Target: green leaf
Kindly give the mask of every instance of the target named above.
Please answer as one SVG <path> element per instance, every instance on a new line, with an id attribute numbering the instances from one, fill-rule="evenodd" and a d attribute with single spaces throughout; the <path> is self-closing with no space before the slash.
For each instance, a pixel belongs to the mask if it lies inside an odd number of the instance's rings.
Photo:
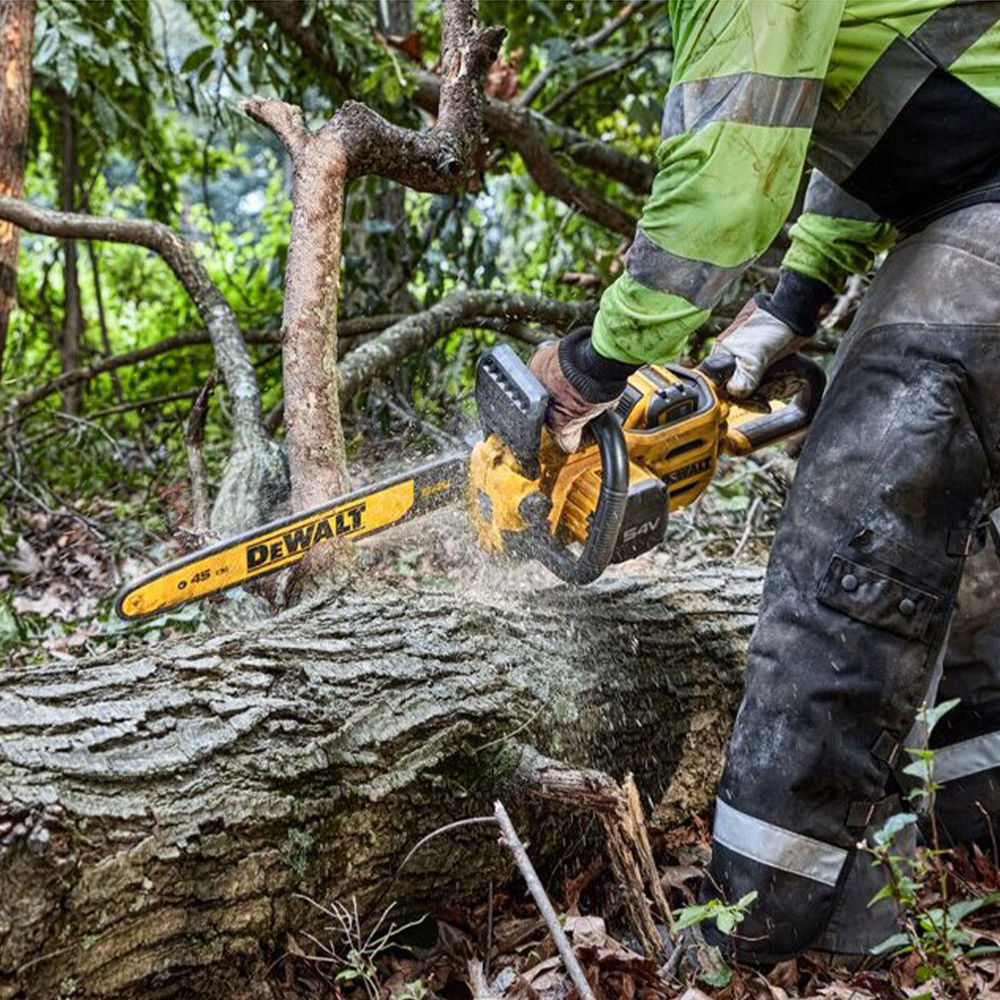
<path id="1" fill-rule="evenodd" d="M 905 934 L 899 933 L 892 936 L 871 949 L 871 954 L 876 955 L 881 955 L 891 952 L 895 955 L 907 953 L 912 950 L 912 945 L 909 939 Z"/>
<path id="2" fill-rule="evenodd" d="M 923 708 L 918 714 L 918 719 L 926 726 L 928 736 L 933 731 L 937 724 L 943 716 L 953 709 L 960 703 L 960 699 L 956 698 L 938 704 L 931 708 Z"/>
<path id="3" fill-rule="evenodd" d="M 56 57 L 57 78 L 64 91 L 71 96 L 75 94 L 79 76 L 76 58 L 74 50 L 65 46 L 61 46 Z"/>
<path id="4" fill-rule="evenodd" d="M 70 21 L 71 22 L 61 22 L 59 28 L 62 35 L 78 45 L 89 51 L 96 47 L 94 39 L 90 31 L 85 28 L 81 25 Z"/>
<path id="5" fill-rule="evenodd" d="M 33 62 L 34 68 L 36 72 L 46 66 L 59 49 L 60 38 L 57 30 L 50 27 L 45 30 L 38 43 Z"/>
<path id="6" fill-rule="evenodd" d="M 890 817 L 879 831 L 875 832 L 874 839 L 877 846 L 886 847 L 891 843 L 898 833 L 908 826 L 917 823 L 918 817 L 912 813 L 901 813 Z"/>
<path id="7" fill-rule="evenodd" d="M 1000 892 L 994 892 L 981 897 L 969 900 L 961 900 L 949 906 L 948 914 L 951 921 L 957 923 L 973 913 L 986 906 L 1000 902 Z"/>
<path id="8" fill-rule="evenodd" d="M 118 72 L 125 81 L 135 86 L 139 86 L 139 80 L 133 62 L 126 53 L 117 48 L 111 50 L 112 59 Z"/>
<path id="9" fill-rule="evenodd" d="M 182 73 L 192 72 L 202 66 L 203 63 L 210 59 L 216 48 L 212 45 L 205 45 L 195 49 L 188 53 L 183 62 L 181 68 Z"/>

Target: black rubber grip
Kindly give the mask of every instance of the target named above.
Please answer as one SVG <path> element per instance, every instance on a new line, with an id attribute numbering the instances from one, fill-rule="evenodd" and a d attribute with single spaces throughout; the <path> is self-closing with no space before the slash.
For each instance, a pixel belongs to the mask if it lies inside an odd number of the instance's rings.
<path id="1" fill-rule="evenodd" d="M 611 562 L 623 521 L 628 497 L 629 479 L 629 456 L 621 425 L 613 413 L 605 411 L 587 425 L 593 434 L 599 449 L 602 466 L 602 482 L 597 507 L 592 517 L 587 539 L 579 556 L 574 556 L 560 541 L 549 534 L 546 523 L 543 529 L 547 537 L 533 552 L 534 556 L 553 573 L 564 581 L 582 585 L 595 581 Z"/>

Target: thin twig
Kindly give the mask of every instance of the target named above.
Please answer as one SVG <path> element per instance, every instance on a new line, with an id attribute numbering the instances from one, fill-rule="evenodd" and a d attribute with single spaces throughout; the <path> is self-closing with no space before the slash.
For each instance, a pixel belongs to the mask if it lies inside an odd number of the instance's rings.
<path id="1" fill-rule="evenodd" d="M 487 934 L 484 961 L 484 977 L 488 983 L 489 978 L 490 960 L 492 948 L 494 911 L 494 883 L 490 878 L 489 885 L 487 925 Z"/>
<path id="2" fill-rule="evenodd" d="M 438 836 L 456 829 L 472 825 L 487 823 L 497 823 L 496 816 L 480 816 L 462 819 L 438 828 L 418 841 L 401 863 L 394 874 L 393 883 L 397 880 L 402 871 L 417 852 L 427 843 Z"/>
<path id="3" fill-rule="evenodd" d="M 581 78 L 564 91 L 558 95 L 542 109 L 542 115 L 548 117 L 584 89 L 630 68 L 652 52 L 668 50 L 668 46 L 650 41 L 640 49 L 600 68 Z"/>
<path id="4" fill-rule="evenodd" d="M 740 539 L 732 554 L 733 559 L 737 558 L 742 552 L 750 537 L 756 513 L 763 499 L 758 496 L 753 501 L 750 507 L 746 520 L 744 530 Z"/>
<path id="5" fill-rule="evenodd" d="M 594 48 L 601 44 L 628 22 L 643 4 L 645 0 L 634 0 L 624 5 L 617 15 L 592 34 L 574 42 L 564 56 L 552 63 L 540 72 L 524 91 L 518 103 L 526 107 L 541 93 L 552 74 L 569 58 Z"/>
<path id="6" fill-rule="evenodd" d="M 189 468 L 193 515 L 193 525 L 195 534 L 202 537 L 208 534 L 210 520 L 205 467 L 202 448 L 210 398 L 218 380 L 218 371 L 213 371 L 206 380 L 192 406 L 185 424 L 184 439 Z"/>
<path id="7" fill-rule="evenodd" d="M 502 803 L 495 801 L 495 817 L 503 835 L 503 841 L 511 852 L 533 898 L 551 933 L 554 943 L 568 973 L 582 1000 L 596 1000 L 590 985 L 544 889 L 521 841 L 518 836 Z"/>

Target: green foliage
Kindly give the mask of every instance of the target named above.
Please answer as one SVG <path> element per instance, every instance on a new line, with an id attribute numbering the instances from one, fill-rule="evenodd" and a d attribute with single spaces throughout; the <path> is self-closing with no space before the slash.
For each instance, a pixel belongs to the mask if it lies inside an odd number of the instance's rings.
<path id="1" fill-rule="evenodd" d="M 675 936 L 688 929 L 709 922 L 713 923 L 719 932 L 730 936 L 746 917 L 758 895 L 757 891 L 751 891 L 734 903 L 727 903 L 719 899 L 710 899 L 706 903 L 687 906 L 672 913 L 671 930 Z M 694 947 L 693 963 L 696 967 L 698 979 L 713 987 L 724 988 L 732 980 L 732 973 L 717 947 L 699 944 Z"/>
<path id="2" fill-rule="evenodd" d="M 40 205 L 59 206 L 63 174 L 75 172 L 74 208 L 97 215 L 162 219 L 194 243 L 200 259 L 248 331 L 276 331 L 280 322 L 290 214 L 288 165 L 275 140 L 241 114 L 236 101 L 253 92 L 271 93 L 305 108 L 310 126 L 319 125 L 348 97 L 363 100 L 394 122 L 421 129 L 429 123 L 408 98 L 414 85 L 407 56 L 379 36 L 408 31 L 426 69 L 440 57 L 441 0 L 413 0 L 409 25 L 386 27 L 380 0 L 309 0 L 303 33 L 327 52 L 335 73 L 307 56 L 296 42 L 247 0 L 38 0 L 26 198 Z M 470 189 L 450 196 L 417 195 L 374 177 L 355 183 L 349 190 L 344 240 L 342 317 L 413 310 L 432 306 L 458 287 L 499 288 L 569 298 L 598 294 L 618 270 L 620 240 L 538 189 L 519 158 L 498 147 L 495 160 Z M 61 413 L 58 393 L 22 412 L 13 436 L 16 480 L 30 488 L 31 498 L 0 477 L 0 561 L 14 557 L 17 538 L 39 530 L 28 517 L 47 509 L 58 519 L 73 511 L 93 522 L 115 560 L 163 559 L 175 554 L 179 529 L 191 522 L 183 428 L 193 397 L 215 366 L 208 344 L 170 351 L 86 382 L 79 419 Z M 554 70 L 532 106 L 540 109 L 584 77 L 669 36 L 663 9 L 643 8 L 604 43 L 573 53 L 573 42 L 593 33 L 621 10 L 617 0 L 484 0 L 482 21 L 508 26 L 504 57 L 516 70 L 521 92 L 542 69 Z M 82 242 L 76 247 L 84 324 L 82 363 L 147 348 L 178 334 L 204 332 L 193 304 L 162 260 L 140 247 Z M 473 362 L 495 332 L 459 330 L 404 362 L 352 406 L 347 418 L 353 453 L 362 461 L 400 429 L 399 402 L 421 423 L 461 435 L 470 416 Z M 10 326 L 0 386 L 0 413 L 15 399 L 59 375 L 65 289 L 63 248 L 57 240 L 21 234 L 17 306 Z M 627 153 L 653 157 L 671 53 L 660 47 L 618 74 L 583 88 L 553 114 L 554 120 L 610 141 Z M 69 623 L 14 608 L 6 597 L 0 607 L 0 644 L 33 648 L 62 639 Z M 230 447 L 232 425 L 221 389 L 210 402 L 202 450 L 210 484 L 217 481 Z M 249 346 L 267 411 L 281 400 L 279 347 L 255 342 Z M 590 173 L 559 152 L 559 164 L 572 178 L 636 213 L 642 199 L 616 182 Z M 75 134 L 74 162 L 64 162 L 63 128 L 68 116 Z M 561 280 L 567 272 L 591 276 L 586 292 Z M 196 616 L 171 628 L 201 628 L 205 619 Z M 108 616 L 107 582 L 98 615 Z M 18 573 L 15 587 L 31 583 Z"/>
<path id="3" fill-rule="evenodd" d="M 712 899 L 705 903 L 682 908 L 674 914 L 673 931 L 679 932 L 689 927 L 709 921 L 713 922 L 720 932 L 729 935 L 746 916 L 752 903 L 756 900 L 758 893 L 752 890 L 735 903 L 728 904 L 718 899 Z"/>
<path id="4" fill-rule="evenodd" d="M 1000 893 L 992 892 L 973 898 L 950 901 L 948 874 L 939 862 L 945 852 L 941 847 L 934 816 L 935 795 L 940 786 L 934 780 L 934 751 L 923 748 L 907 749 L 912 761 L 902 771 L 916 781 L 908 796 L 919 803 L 931 820 L 931 845 L 915 851 L 904 846 L 919 820 L 918 814 L 906 812 L 891 816 L 873 836 L 869 849 L 875 865 L 881 867 L 886 875 L 886 885 L 871 899 L 869 906 L 886 899 L 898 904 L 903 929 L 872 949 L 873 954 L 894 957 L 915 953 L 921 958 L 914 975 L 918 984 L 941 983 L 948 989 L 958 988 L 964 996 L 964 988 L 961 984 L 961 966 L 965 959 L 998 950 L 975 948 L 976 934 L 962 923 L 982 908 L 1000 903 Z M 930 708 L 925 706 L 918 714 L 918 723 L 928 739 L 941 718 L 958 704 L 957 698 Z"/>

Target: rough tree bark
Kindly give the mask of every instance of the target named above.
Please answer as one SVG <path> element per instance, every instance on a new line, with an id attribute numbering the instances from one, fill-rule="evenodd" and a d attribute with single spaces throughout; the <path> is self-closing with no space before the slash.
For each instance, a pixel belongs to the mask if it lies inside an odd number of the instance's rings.
<path id="1" fill-rule="evenodd" d="M 291 474 L 291 504 L 297 510 L 316 505 L 348 488 L 346 461 L 341 423 L 337 368 L 338 352 L 336 326 L 344 199 L 348 181 L 372 173 L 423 191 L 450 192 L 461 183 L 480 138 L 483 75 L 498 53 L 503 29 L 479 29 L 476 0 L 445 0 L 443 11 L 442 74 L 439 117 L 433 129 L 422 133 L 395 126 L 361 103 L 347 100 L 321 129 L 309 131 L 300 109 L 278 100 L 255 96 L 244 101 L 244 112 L 276 134 L 293 161 L 293 210 L 282 323 L 286 445 Z M 335 546 L 323 553 L 327 559 L 334 558 Z"/>
<path id="2" fill-rule="evenodd" d="M 14 198 L 0 197 L 0 218 L 23 229 L 68 240 L 76 239 L 108 241 L 143 246 L 161 256 L 190 296 L 209 335 L 219 369 L 231 400 L 233 421 L 233 449 L 213 507 L 212 528 L 219 535 L 232 535 L 269 519 L 288 496 L 288 475 L 283 452 L 265 430 L 255 372 L 234 312 L 197 258 L 192 246 L 170 227 L 151 220 L 119 219 L 48 210 Z"/>
<path id="3" fill-rule="evenodd" d="M 741 682 L 741 663 L 760 588 L 760 571 L 726 566 L 663 575 L 657 582 L 610 576 L 584 592 L 561 587 L 535 594 L 505 594 L 486 583 L 482 603 L 433 592 L 360 592 L 348 587 L 252 629 L 84 662 L 4 671 L 0 686 L 0 998 L 113 997 L 247 996 L 255 970 L 282 950 L 285 930 L 317 928 L 316 913 L 294 893 L 328 902 L 357 894 L 362 911 L 398 899 L 411 912 L 474 893 L 506 870 L 491 836 L 475 826 L 432 840 L 393 882 L 393 874 L 415 841 L 441 824 L 488 811 L 498 793 L 531 833 L 531 851 L 538 866 L 551 869 L 590 817 L 542 803 L 563 781 L 550 767 L 533 779 L 535 753 L 620 776 L 630 769 L 660 822 L 674 822 L 709 804 Z"/>
<path id="4" fill-rule="evenodd" d="M 35 0 L 0 0 L 0 137 L 0 197 L 20 197 L 23 191 L 27 152 Z M 8 326 L 16 294 L 18 242 L 18 228 L 0 219 L 0 380 L 2 378 Z"/>

